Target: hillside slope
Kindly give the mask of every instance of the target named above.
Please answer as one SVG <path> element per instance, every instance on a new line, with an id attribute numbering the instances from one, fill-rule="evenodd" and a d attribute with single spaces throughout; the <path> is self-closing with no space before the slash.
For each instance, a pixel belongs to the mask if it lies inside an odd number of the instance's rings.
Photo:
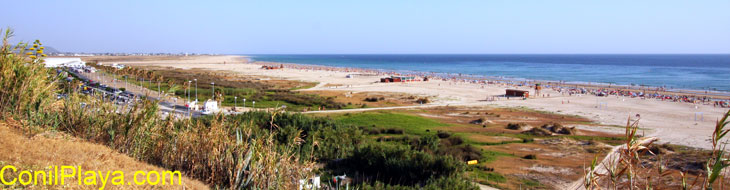
<path id="1" fill-rule="evenodd" d="M 48 171 L 48 166 L 81 166 L 83 171 L 101 171 L 105 173 L 109 171 L 123 171 L 125 183 L 134 184 L 134 171 L 157 171 L 161 173 L 164 169 L 141 162 L 113 150 L 105 146 L 89 142 L 58 132 L 47 132 L 30 137 L 23 135 L 21 131 L 9 125 L 5 122 L 0 121 L 0 167 L 11 165 L 17 167 L 19 171 L 12 173 L 5 170 L 5 180 L 11 180 L 16 177 L 21 170 L 41 170 Z M 111 185 L 111 178 L 104 189 L 209 189 L 206 185 L 199 181 L 184 177 L 182 185 L 150 186 L 125 185 L 116 187 Z M 66 179 L 66 186 L 31 186 L 31 188 L 46 189 L 99 189 L 102 185 L 92 186 L 78 185 L 76 177 Z M 0 189 L 8 188 L 0 183 Z M 17 182 L 16 186 L 22 187 Z"/>

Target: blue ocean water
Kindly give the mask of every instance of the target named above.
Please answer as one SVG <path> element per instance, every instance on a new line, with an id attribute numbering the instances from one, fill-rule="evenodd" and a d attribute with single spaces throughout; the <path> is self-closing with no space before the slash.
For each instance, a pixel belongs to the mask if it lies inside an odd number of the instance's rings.
<path id="1" fill-rule="evenodd" d="M 456 73 L 495 77 L 575 82 L 588 82 L 609 83 L 623 85 L 645 85 L 657 87 L 662 86 L 670 88 L 706 90 L 712 90 L 730 92 L 730 54 L 692 55 L 611 55 L 607 54 L 595 55 L 495 55 L 491 54 L 483 55 L 447 55 L 443 54 L 427 55 L 423 54 L 413 55 L 399 55 L 393 54 L 381 55 L 358 54 L 354 55 L 249 55 L 254 61 L 261 61 L 361 68 L 388 70 L 405 72 L 410 71 L 444 73 Z"/>

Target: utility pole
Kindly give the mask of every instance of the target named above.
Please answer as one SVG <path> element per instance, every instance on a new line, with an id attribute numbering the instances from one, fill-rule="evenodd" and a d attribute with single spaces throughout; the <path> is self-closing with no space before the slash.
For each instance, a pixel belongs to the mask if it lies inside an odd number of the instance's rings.
<path id="1" fill-rule="evenodd" d="M 198 93 L 197 89 L 198 87 L 197 83 L 197 79 L 194 79 L 195 83 L 195 88 L 196 86 L 195 91 L 195 101 L 197 105 L 198 99 Z"/>
<path id="2" fill-rule="evenodd" d="M 212 93 L 213 97 L 212 95 L 214 101 L 215 99 L 215 83 L 213 82 L 211 82 L 212 86 Z"/>
<path id="3" fill-rule="evenodd" d="M 186 89 L 187 91 L 186 90 L 187 100 L 188 104 L 190 101 L 190 86 L 192 81 L 189 80 L 188 83 L 188 88 Z"/>

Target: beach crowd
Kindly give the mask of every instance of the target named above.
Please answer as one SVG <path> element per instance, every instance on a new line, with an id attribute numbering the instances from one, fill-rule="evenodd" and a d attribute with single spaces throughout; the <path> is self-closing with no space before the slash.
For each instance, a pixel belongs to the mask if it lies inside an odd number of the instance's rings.
<path id="1" fill-rule="evenodd" d="M 551 89 L 559 93 L 570 96 L 579 94 L 584 95 L 607 96 L 614 96 L 647 99 L 651 99 L 674 102 L 682 102 L 696 104 L 703 104 L 707 105 L 711 104 L 716 107 L 725 108 L 730 108 L 730 99 L 725 99 L 715 98 L 699 94 L 695 95 L 691 95 L 669 92 L 664 87 L 646 88 L 651 90 L 645 90 L 629 89 L 632 87 L 626 86 L 624 90 L 619 85 L 612 88 L 589 88 L 580 85 L 549 82 L 543 82 L 542 87 L 546 89 Z M 487 85 L 502 85 L 516 87 L 527 87 L 534 88 L 535 84 L 541 84 L 537 81 L 531 81 L 523 79 L 507 79 L 503 77 L 489 77 L 455 73 L 438 73 L 430 72 L 404 71 L 400 72 L 375 69 L 351 68 L 336 67 L 315 65 L 293 64 L 288 64 L 261 62 L 255 62 L 258 64 L 268 66 L 276 66 L 302 70 L 336 71 L 343 72 L 353 72 L 376 75 L 407 76 L 425 79 L 448 81 L 456 83 L 467 83 Z"/>

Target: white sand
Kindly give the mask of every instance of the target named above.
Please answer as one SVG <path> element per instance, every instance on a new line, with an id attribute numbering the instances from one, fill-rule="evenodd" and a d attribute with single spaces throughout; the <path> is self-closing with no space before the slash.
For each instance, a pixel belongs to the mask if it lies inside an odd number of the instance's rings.
<path id="1" fill-rule="evenodd" d="M 728 109 L 715 108 L 711 105 L 669 102 L 612 96 L 606 97 L 598 97 L 591 95 L 575 96 L 564 96 L 552 90 L 543 90 L 543 94 L 550 93 L 550 98 L 531 98 L 527 100 L 502 100 L 491 102 L 483 101 L 490 96 L 503 95 L 505 89 L 515 87 L 499 85 L 487 85 L 442 81 L 437 81 L 402 83 L 374 83 L 384 76 L 358 76 L 354 78 L 346 78 L 346 75 L 354 72 L 288 69 L 266 70 L 260 69 L 260 65 L 246 63 L 245 59 L 239 56 L 196 56 L 178 60 L 145 61 L 133 62 L 117 62 L 122 64 L 133 65 L 143 65 L 166 66 L 185 69 L 198 68 L 231 71 L 243 74 L 313 82 L 320 82 L 317 86 L 308 90 L 337 90 L 357 92 L 371 91 L 408 93 L 421 96 L 431 96 L 435 101 L 431 104 L 442 105 L 466 105 L 473 106 L 488 105 L 512 107 L 523 106 L 533 109 L 560 113 L 577 115 L 589 118 L 603 124 L 624 126 L 629 116 L 641 115 L 640 127 L 647 130 L 642 132 L 647 136 L 654 136 L 660 138 L 660 142 L 665 142 L 703 148 L 709 148 L 710 144 L 708 140 L 716 122 Z M 702 112 L 704 116 L 704 121 L 694 121 L 695 112 Z M 326 84 L 338 84 L 344 86 L 332 87 L 325 87 Z M 608 108 L 599 109 L 595 107 L 603 103 Z"/>

